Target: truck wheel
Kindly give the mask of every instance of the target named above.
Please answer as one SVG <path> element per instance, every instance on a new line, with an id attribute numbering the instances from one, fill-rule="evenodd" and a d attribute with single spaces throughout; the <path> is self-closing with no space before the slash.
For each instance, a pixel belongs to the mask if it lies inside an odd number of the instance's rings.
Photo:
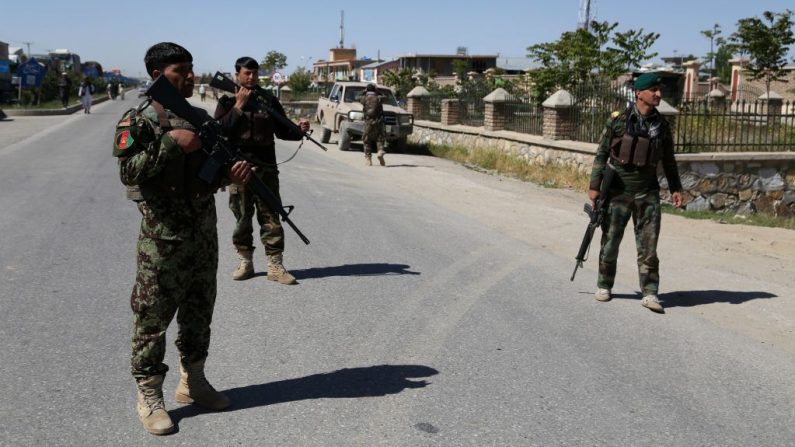
<path id="1" fill-rule="evenodd" d="M 331 130 L 326 128 L 321 128 L 321 137 L 320 139 L 322 143 L 328 143 L 330 139 L 331 134 Z"/>
<path id="2" fill-rule="evenodd" d="M 339 127 L 339 131 L 338 146 L 339 150 L 344 151 L 349 151 L 351 142 L 351 137 L 348 131 L 348 126 L 346 122 L 342 122 Z"/>

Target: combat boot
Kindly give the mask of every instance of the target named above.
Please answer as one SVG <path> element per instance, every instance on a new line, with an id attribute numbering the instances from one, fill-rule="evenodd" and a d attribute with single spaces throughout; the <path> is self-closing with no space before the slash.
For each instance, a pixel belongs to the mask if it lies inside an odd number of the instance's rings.
<path id="1" fill-rule="evenodd" d="M 377 153 L 377 158 L 381 166 L 385 166 L 385 162 L 384 157 L 385 153 L 383 149 L 379 149 Z"/>
<path id="2" fill-rule="evenodd" d="M 372 166 L 372 155 L 370 154 L 366 154 L 365 157 L 365 165 L 368 166 Z"/>
<path id="3" fill-rule="evenodd" d="M 253 258 L 253 247 L 237 246 L 236 247 L 240 261 L 239 265 L 236 270 L 232 274 L 232 278 L 235 280 L 245 280 L 250 278 L 254 275 Z"/>
<path id="4" fill-rule="evenodd" d="M 665 313 L 662 305 L 657 296 L 658 295 L 650 294 L 643 297 L 641 302 L 642 306 L 647 308 L 654 312 L 659 313 Z"/>
<path id="5" fill-rule="evenodd" d="M 137 390 L 137 411 L 140 419 L 146 431 L 155 435 L 164 435 L 170 433 L 175 429 L 172 421 L 165 408 L 163 397 L 162 385 L 164 380 L 164 375 L 157 375 L 136 380 Z"/>
<path id="6" fill-rule="evenodd" d="M 204 373 L 205 358 L 187 365 L 181 358 L 180 367 L 180 381 L 175 394 L 176 402 L 188 404 L 192 403 L 211 410 L 223 410 L 230 406 L 231 400 L 223 394 L 215 390 L 207 380 Z"/>
<path id="7" fill-rule="evenodd" d="M 278 282 L 282 284 L 291 285 L 297 284 L 295 277 L 287 271 L 283 265 L 283 253 L 275 253 L 277 254 L 267 255 L 268 261 L 267 279 L 269 280 Z"/>

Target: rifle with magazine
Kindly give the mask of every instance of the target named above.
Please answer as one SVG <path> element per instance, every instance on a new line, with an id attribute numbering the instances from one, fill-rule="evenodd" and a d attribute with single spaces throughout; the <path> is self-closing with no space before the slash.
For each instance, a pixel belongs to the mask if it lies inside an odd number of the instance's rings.
<path id="1" fill-rule="evenodd" d="M 576 262 L 574 270 L 570 280 L 574 280 L 578 268 L 583 267 L 583 263 L 587 258 L 591 242 L 596 228 L 600 227 L 609 203 L 609 191 L 615 171 L 608 161 L 603 169 L 603 173 L 599 196 L 596 201 L 595 208 L 589 203 L 584 204 L 584 211 L 589 215 L 589 221 L 578 252 L 576 258 Z"/>
<path id="2" fill-rule="evenodd" d="M 179 92 L 162 74 L 154 82 L 145 92 L 148 97 L 187 121 L 197 129 L 197 134 L 202 142 L 202 149 L 209 155 L 199 173 L 199 177 L 206 182 L 211 183 L 216 177 L 221 168 L 228 168 L 238 161 L 246 159 L 239 148 L 233 147 L 229 141 L 221 136 L 221 127 L 218 121 L 206 118 L 199 114 L 194 109 Z M 291 206 L 284 207 L 278 197 L 256 176 L 252 176 L 247 184 L 270 208 L 278 213 L 284 222 L 288 224 L 306 245 L 309 241 L 290 219 L 288 214 L 295 208 Z"/>
<path id="3" fill-rule="evenodd" d="M 273 117 L 282 124 L 291 129 L 294 133 L 299 134 L 316 145 L 323 150 L 328 151 L 323 145 L 311 137 L 312 131 L 303 132 L 298 125 L 281 113 L 273 109 L 270 104 L 273 95 L 259 86 L 253 86 L 250 100 L 261 112 L 266 113 Z M 236 83 L 221 72 L 216 72 L 209 86 L 234 94 L 238 86 Z"/>

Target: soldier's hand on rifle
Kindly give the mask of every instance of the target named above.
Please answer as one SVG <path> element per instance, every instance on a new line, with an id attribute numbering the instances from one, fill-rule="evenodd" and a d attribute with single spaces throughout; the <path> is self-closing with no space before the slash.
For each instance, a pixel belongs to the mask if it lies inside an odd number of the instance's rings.
<path id="1" fill-rule="evenodd" d="M 252 90 L 243 86 L 239 86 L 235 94 L 236 102 L 235 107 L 241 110 L 247 103 L 252 92 Z"/>
<path id="2" fill-rule="evenodd" d="M 231 181 L 236 184 L 240 185 L 245 184 L 250 180 L 252 172 L 252 166 L 250 163 L 241 160 L 234 163 L 229 169 L 228 175 Z"/>
<path id="3" fill-rule="evenodd" d="M 600 192 L 596 190 L 589 190 L 588 193 L 588 197 L 591 201 L 591 205 L 595 208 L 596 206 L 596 202 L 600 194 Z"/>
<path id="4" fill-rule="evenodd" d="M 679 208 L 681 208 L 683 204 L 683 200 L 682 193 L 679 191 L 675 191 L 677 192 L 673 192 L 671 196 L 674 207 Z"/>
<path id="5" fill-rule="evenodd" d="M 306 118 L 302 118 L 300 119 L 299 120 L 298 125 L 302 132 L 305 133 L 309 131 L 310 127 L 310 123 Z"/>
<path id="6" fill-rule="evenodd" d="M 186 155 L 201 148 L 202 143 L 199 137 L 192 131 L 185 129 L 174 129 L 168 132 L 169 136 L 173 139 Z"/>

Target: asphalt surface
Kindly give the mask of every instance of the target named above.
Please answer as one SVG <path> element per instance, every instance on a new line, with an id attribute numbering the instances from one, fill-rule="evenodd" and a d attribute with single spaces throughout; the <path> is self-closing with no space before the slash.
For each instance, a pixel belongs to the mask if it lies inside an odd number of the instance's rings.
<path id="1" fill-rule="evenodd" d="M 586 286 L 572 286 L 568 281 L 578 240 L 564 251 L 510 237 L 491 225 L 413 194 L 406 172 L 476 177 L 483 176 L 443 161 L 408 155 L 389 155 L 390 168 L 364 167 L 360 152 L 339 153 L 332 144 L 326 154 L 306 143 L 295 159 L 281 168 L 283 202 L 297 206 L 291 217 L 312 242 L 307 247 L 287 228 L 286 265 L 300 281 L 299 286 L 283 286 L 265 280 L 263 248 L 255 251 L 256 278 L 238 283 L 229 277 L 237 262 L 230 241 L 233 221 L 223 191 L 217 195 L 220 240 L 219 289 L 207 375 L 213 384 L 235 401 L 231 410 L 213 413 L 172 401 L 178 378 L 174 323 L 168 332 L 166 402 L 179 432 L 159 438 L 144 432 L 135 413 L 135 389 L 129 371 L 131 323 L 129 297 L 134 277 L 138 211 L 126 198 L 110 153 L 115 121 L 137 101 L 129 94 L 127 100 L 99 104 L 90 115 L 18 119 L 0 124 L 0 331 L 3 349 L 0 354 L 0 445 L 81 445 L 510 446 L 552 445 L 789 446 L 795 444 L 795 361 L 780 350 L 683 311 L 661 316 L 642 309 L 633 298 L 606 305 L 593 300 Z M 277 157 L 283 161 L 294 152 L 297 142 L 278 142 Z"/>

